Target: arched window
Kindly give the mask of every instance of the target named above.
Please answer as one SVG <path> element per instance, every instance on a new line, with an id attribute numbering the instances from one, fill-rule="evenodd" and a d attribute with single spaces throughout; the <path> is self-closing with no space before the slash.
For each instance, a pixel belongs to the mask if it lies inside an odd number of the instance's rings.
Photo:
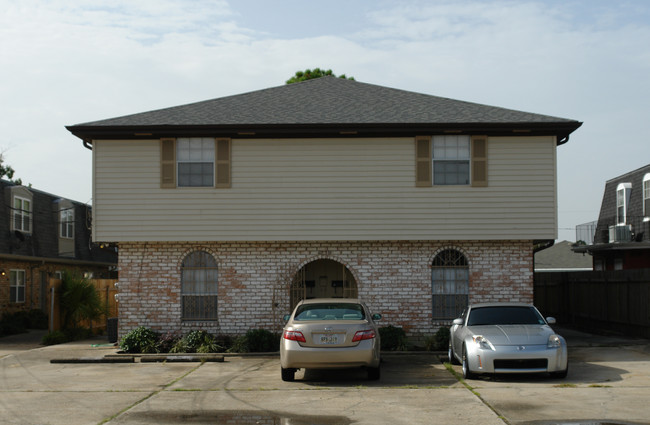
<path id="1" fill-rule="evenodd" d="M 447 249 L 440 252 L 434 259 L 432 265 L 432 318 L 435 320 L 452 320 L 459 316 L 468 303 L 469 283 L 469 268 L 467 258 L 460 252 L 453 249 Z"/>
<path id="2" fill-rule="evenodd" d="M 213 256 L 204 251 L 196 251 L 187 255 L 184 259 L 181 266 L 181 288 L 182 320 L 217 320 L 217 300 L 218 278 L 217 263 Z"/>

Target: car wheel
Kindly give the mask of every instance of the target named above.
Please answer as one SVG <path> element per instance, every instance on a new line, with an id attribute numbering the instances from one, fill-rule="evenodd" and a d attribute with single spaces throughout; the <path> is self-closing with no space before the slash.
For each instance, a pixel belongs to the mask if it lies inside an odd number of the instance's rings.
<path id="1" fill-rule="evenodd" d="M 281 372 L 282 380 L 285 381 L 289 382 L 293 382 L 295 378 L 295 369 L 289 369 L 281 368 Z"/>
<path id="2" fill-rule="evenodd" d="M 568 373 L 568 364 L 567 367 L 564 371 L 556 372 L 551 372 L 550 375 L 552 378 L 561 379 L 565 379 Z"/>
<path id="3" fill-rule="evenodd" d="M 453 365 L 458 365 L 459 363 L 455 356 L 451 342 L 448 349 L 448 354 L 449 362 Z"/>
<path id="4" fill-rule="evenodd" d="M 466 350 L 465 346 L 463 346 L 462 357 L 462 370 L 463 378 L 466 379 L 472 379 L 476 376 L 475 375 L 470 369 L 469 364 L 467 357 Z"/>
<path id="5" fill-rule="evenodd" d="M 367 368 L 368 378 L 370 380 L 379 380 L 380 378 L 380 367 L 375 367 L 377 368 L 372 367 L 368 367 L 370 368 Z"/>

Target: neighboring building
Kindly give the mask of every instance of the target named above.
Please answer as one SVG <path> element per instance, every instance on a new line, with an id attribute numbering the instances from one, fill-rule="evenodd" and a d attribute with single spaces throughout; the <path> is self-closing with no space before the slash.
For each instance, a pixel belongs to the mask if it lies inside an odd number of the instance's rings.
<path id="1" fill-rule="evenodd" d="M 650 268 L 650 164 L 615 178 L 606 182 L 605 188 L 598 221 L 594 228 L 593 244 L 573 248 L 577 252 L 587 252 L 593 256 L 593 270 L 617 270 Z"/>
<path id="2" fill-rule="evenodd" d="M 119 244 L 120 334 L 142 324 L 162 331 L 186 332 L 198 328 L 214 333 L 237 334 L 252 328 L 280 329 L 283 317 L 299 299 L 314 297 L 360 297 L 384 317 L 383 323 L 403 326 L 410 336 L 426 335 L 452 320 L 469 301 L 533 301 L 533 245 L 557 238 L 556 149 L 582 124 L 577 121 L 464 102 L 330 77 L 324 78 L 176 107 L 66 127 L 93 151 L 93 240 Z"/>
<path id="3" fill-rule="evenodd" d="M 590 256 L 584 253 L 577 253 L 572 250 L 574 243 L 567 241 L 561 241 L 546 249 L 535 253 L 535 263 L 534 272 L 563 272 L 592 271 L 592 260 Z"/>
<path id="4" fill-rule="evenodd" d="M 45 309 L 46 294 L 49 278 L 59 277 L 64 270 L 75 270 L 98 277 L 108 277 L 115 274 L 117 263 L 116 247 L 102 248 L 91 242 L 90 220 L 91 212 L 89 206 L 4 180 L 0 180 L 0 189 L 2 193 L 3 206 L 0 210 L 0 281 L 0 315 L 23 310 L 38 309 Z"/>

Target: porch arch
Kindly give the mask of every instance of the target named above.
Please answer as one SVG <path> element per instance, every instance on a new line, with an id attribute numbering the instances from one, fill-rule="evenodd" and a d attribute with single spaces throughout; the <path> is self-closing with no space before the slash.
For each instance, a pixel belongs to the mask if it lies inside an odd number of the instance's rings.
<path id="1" fill-rule="evenodd" d="M 304 299 L 319 298 L 358 298 L 358 290 L 356 278 L 346 265 L 338 261 L 330 259 L 316 259 L 305 264 L 294 274 L 290 287 L 290 306 L 292 310 L 298 302 Z"/>

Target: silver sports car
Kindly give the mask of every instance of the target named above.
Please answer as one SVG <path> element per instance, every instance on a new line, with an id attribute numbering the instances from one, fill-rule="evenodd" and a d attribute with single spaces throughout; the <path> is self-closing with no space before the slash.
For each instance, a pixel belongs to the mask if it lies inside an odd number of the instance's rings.
<path id="1" fill-rule="evenodd" d="M 356 299 L 339 299 L 313 299 L 300 301 L 290 316 L 286 316 L 287 322 L 283 330 L 280 346 L 281 376 L 284 381 L 293 381 L 296 370 L 300 368 L 340 368 L 367 367 L 368 379 L 375 380 L 380 378 L 380 341 L 378 328 L 374 321 L 382 317 L 378 314 L 371 314 L 366 305 Z"/>
<path id="2" fill-rule="evenodd" d="M 554 324 L 556 320 L 550 317 L 545 319 L 533 305 L 516 303 L 473 304 L 465 309 L 460 318 L 454 320 L 450 330 L 449 360 L 453 363 L 462 363 L 463 378 L 472 379 L 476 374 L 493 373 L 550 373 L 552 377 L 565 378 L 568 371 L 568 353 L 565 339 L 553 331 L 549 324 Z"/>

